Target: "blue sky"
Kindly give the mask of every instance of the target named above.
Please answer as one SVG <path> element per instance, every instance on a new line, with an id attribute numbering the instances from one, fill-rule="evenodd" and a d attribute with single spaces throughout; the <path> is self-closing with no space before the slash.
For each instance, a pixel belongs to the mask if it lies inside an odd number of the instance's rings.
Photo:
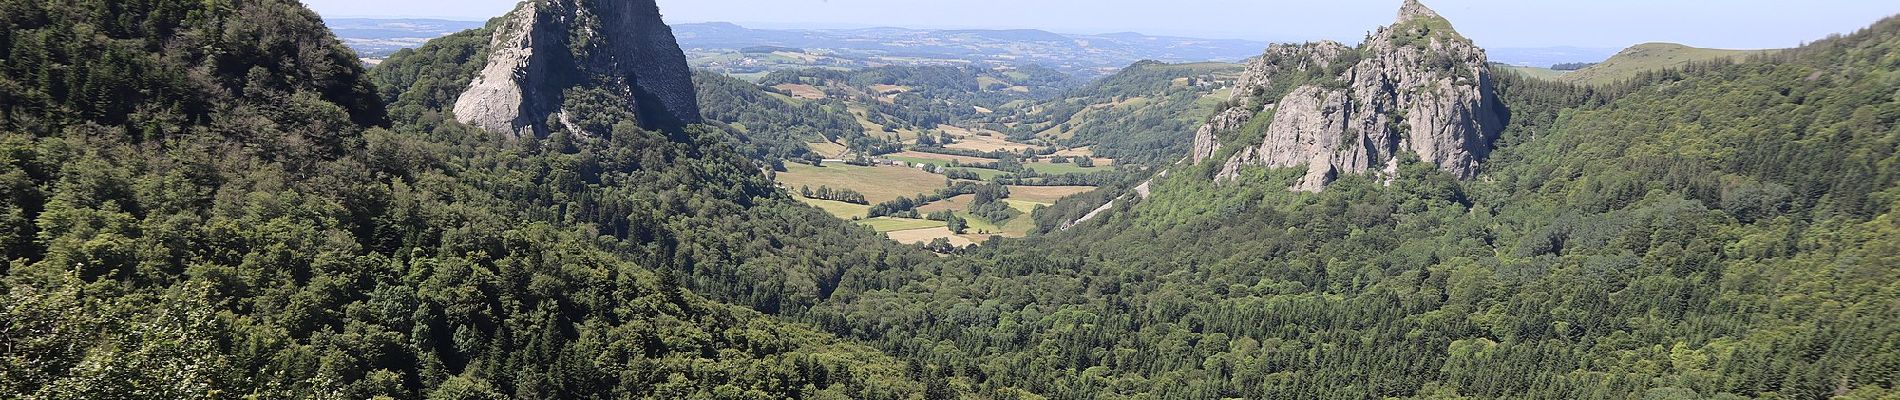
<path id="1" fill-rule="evenodd" d="M 1277 41 L 1331 39 L 1354 42 L 1372 28 L 1391 21 L 1400 0 L 1336 0 L 1314 1 L 1248 0 L 658 0 L 670 23 L 725 21 L 757 27 L 849 27 L 892 26 L 922 28 L 1033 28 L 1068 33 L 1102 33 L 1131 31 L 1143 33 Z M 1851 32 L 1889 15 L 1900 14 L 1900 4 L 1890 0 L 1562 0 L 1426 0 L 1427 4 L 1451 19 L 1461 32 L 1487 47 L 1538 47 L 1549 46 L 1620 47 L 1650 41 L 1675 42 L 1704 47 L 1739 48 L 1790 47 L 1834 33 Z M 479 20 L 505 13 L 517 2 L 509 0 L 303 0 L 326 17 L 432 17 Z"/>

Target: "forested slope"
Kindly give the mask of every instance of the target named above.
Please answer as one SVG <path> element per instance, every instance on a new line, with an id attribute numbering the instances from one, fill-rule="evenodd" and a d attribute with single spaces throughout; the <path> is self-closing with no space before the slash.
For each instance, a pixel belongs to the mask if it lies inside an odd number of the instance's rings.
<path id="1" fill-rule="evenodd" d="M 783 247 L 746 238 L 810 238 L 809 252 L 848 254 L 825 246 L 878 248 L 832 237 L 855 233 L 846 223 L 807 225 L 800 234 L 744 235 L 753 219 L 806 221 L 822 216 L 775 191 L 721 132 L 699 127 L 670 132 L 640 131 L 625 114 L 597 113 L 587 126 L 606 128 L 600 134 L 514 142 L 443 121 L 441 92 L 418 93 L 395 101 L 393 131 L 365 72 L 309 11 L 292 1 L 48 1 L 0 1 L 0 140 L 0 298 L 0 398 L 911 398 L 931 389 L 911 378 L 921 371 L 873 350 L 743 308 L 707 300 L 683 288 L 712 274 L 821 265 Z M 819 277 L 756 283 L 760 304 L 799 304 L 819 295 Z M 453 75 L 455 70 L 411 70 L 412 77 Z M 748 255 L 768 252 L 778 258 L 753 263 Z M 479 58 L 470 50 L 446 58 Z"/>
<path id="2" fill-rule="evenodd" d="M 1413 158 L 1387 182 L 1349 174 L 1318 193 L 1289 192 L 1303 171 L 1244 168 L 1232 181 L 1212 182 L 1217 162 L 1174 166 L 1146 200 L 1131 200 L 1080 227 L 1022 240 L 1002 240 L 945 258 L 896 243 L 794 201 L 767 181 L 753 157 L 795 154 L 779 146 L 810 132 L 700 126 L 660 132 L 639 129 L 616 98 L 579 93 L 566 104 L 582 116 L 539 137 L 514 139 L 456 124 L 449 108 L 486 56 L 487 30 L 456 34 L 394 57 L 367 75 L 304 8 L 285 0 L 0 2 L 0 225 L 0 398 L 972 398 L 1022 399 L 1395 398 L 1893 398 L 1900 377 L 1900 162 L 1900 19 L 1775 55 L 1645 74 L 1627 84 L 1587 88 L 1496 74 L 1510 122 L 1475 180 L 1462 180 Z M 889 115 L 926 126 L 979 113 L 973 106 L 914 97 L 929 104 Z M 841 122 L 820 106 L 706 108 L 756 122 L 773 112 L 814 112 L 812 127 Z M 863 85 L 902 83 L 928 90 L 931 69 L 866 71 Z M 714 104 L 778 101 L 734 82 L 702 79 L 701 86 L 721 88 Z M 946 85 L 964 85 L 964 71 L 944 70 Z"/>
<path id="3" fill-rule="evenodd" d="M 1215 163 L 1179 167 L 1154 185 L 1154 194 L 1077 229 L 978 249 L 934 279 L 857 293 L 841 307 L 852 330 L 898 354 L 927 354 L 973 380 L 1015 386 L 1055 398 L 1752 398 L 1891 398 L 1900 375 L 1900 221 L 1895 181 L 1900 59 L 1900 20 L 1890 19 L 1861 32 L 1766 57 L 1648 75 L 1624 88 L 1587 89 L 1508 76 L 1497 85 L 1513 117 L 1486 171 L 1464 182 L 1415 160 L 1402 167 L 1391 185 L 1350 175 L 1318 195 L 1287 192 L 1299 171 L 1248 168 L 1236 181 L 1216 184 L 1208 180 Z"/>

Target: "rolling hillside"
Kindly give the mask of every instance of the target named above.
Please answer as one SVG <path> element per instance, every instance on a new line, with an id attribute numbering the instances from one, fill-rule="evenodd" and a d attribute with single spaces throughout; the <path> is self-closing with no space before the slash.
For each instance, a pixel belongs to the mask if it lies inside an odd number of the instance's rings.
<path id="1" fill-rule="evenodd" d="M 1631 79 L 1644 72 L 1683 67 L 1691 63 L 1709 61 L 1727 58 L 1739 58 L 1768 51 L 1762 50 L 1733 50 L 1698 48 L 1672 43 L 1644 43 L 1624 50 L 1607 60 L 1590 67 L 1565 74 L 1560 78 L 1567 82 L 1586 85 L 1605 85 L 1618 83 Z"/>

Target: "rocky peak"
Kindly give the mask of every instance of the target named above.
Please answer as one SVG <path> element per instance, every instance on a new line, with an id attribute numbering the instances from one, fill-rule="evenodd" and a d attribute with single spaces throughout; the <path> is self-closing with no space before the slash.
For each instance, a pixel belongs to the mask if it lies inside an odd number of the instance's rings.
<path id="1" fill-rule="evenodd" d="M 1411 20 L 1415 18 L 1433 18 L 1442 19 L 1443 17 L 1417 0 L 1405 0 L 1399 11 L 1396 21 L 1403 22 Z"/>
<path id="2" fill-rule="evenodd" d="M 1215 178 L 1234 179 L 1244 167 L 1259 166 L 1278 168 L 1306 166 L 1308 175 L 1292 189 L 1318 191 L 1342 174 L 1374 173 L 1389 178 L 1408 154 L 1462 178 L 1474 177 L 1503 126 L 1501 105 L 1497 101 L 1485 53 L 1456 32 L 1447 20 L 1415 0 L 1408 0 L 1401 8 L 1396 23 L 1377 31 L 1355 49 L 1331 42 L 1273 46 L 1246 70 L 1228 107 L 1199 131 L 1191 160 L 1197 164 L 1211 158 L 1222 158 Z"/>
<path id="3" fill-rule="evenodd" d="M 690 70 L 670 28 L 664 23 L 654 0 L 536 0 L 524 2 L 499 22 L 492 35 L 486 62 L 453 107 L 457 120 L 478 127 L 517 136 L 544 136 L 557 128 L 592 134 L 572 121 L 582 117 L 569 112 L 566 98 L 576 89 L 601 90 L 613 97 L 611 107 L 624 110 L 647 129 L 667 129 L 701 121 Z"/>

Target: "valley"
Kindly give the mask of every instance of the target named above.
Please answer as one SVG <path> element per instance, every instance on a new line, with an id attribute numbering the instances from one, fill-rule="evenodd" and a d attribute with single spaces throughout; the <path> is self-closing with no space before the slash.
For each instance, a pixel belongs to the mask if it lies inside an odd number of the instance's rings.
<path id="1" fill-rule="evenodd" d="M 315 11 L 364 9 L 333 0 L 0 1 L 0 399 L 428 399 L 992 400 L 1407 399 L 1900 399 L 1900 15 L 1861 25 L 1875 4 L 1724 4 L 1721 12 L 1678 12 L 1669 24 L 1637 25 L 1631 13 L 1661 13 L 1670 4 L 1515 4 L 1430 6 L 1419 0 L 1364 3 L 1101 2 L 936 9 L 946 24 L 1063 26 L 1284 33 L 1335 30 L 1334 39 L 1271 44 L 1128 34 L 1064 34 L 1032 29 L 765 29 L 668 21 L 681 15 L 763 15 L 815 25 L 835 17 L 881 22 L 933 3 L 847 2 L 572 0 L 382 3 L 379 8 L 494 7 L 489 22 L 324 19 Z M 1579 47 L 1491 48 L 1487 43 L 1585 40 L 1613 33 L 1662 39 L 1789 35 L 1749 19 L 1846 33 L 1730 43 L 1802 45 L 1773 51 L 1727 51 L 1648 42 L 1621 52 Z"/>

